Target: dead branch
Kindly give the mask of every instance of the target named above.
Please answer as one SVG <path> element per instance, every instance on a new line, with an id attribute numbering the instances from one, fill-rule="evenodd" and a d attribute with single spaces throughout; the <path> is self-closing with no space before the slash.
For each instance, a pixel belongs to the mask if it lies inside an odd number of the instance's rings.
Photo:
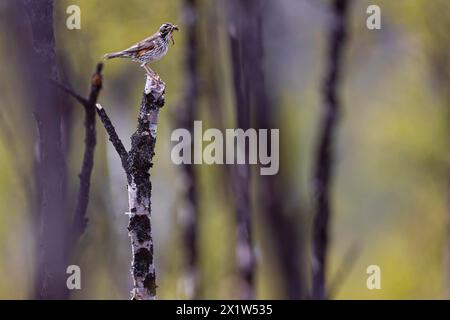
<path id="1" fill-rule="evenodd" d="M 102 87 L 102 77 L 101 72 L 104 64 L 98 63 L 95 72 L 91 78 L 91 86 L 88 98 L 85 98 L 69 87 L 53 79 L 48 79 L 56 86 L 74 98 L 84 107 L 85 113 L 84 128 L 85 126 L 84 152 L 82 165 L 79 176 L 80 181 L 75 211 L 72 224 L 71 241 L 69 242 L 68 255 L 72 252 L 73 248 L 86 229 L 87 221 L 87 209 L 89 201 L 90 182 L 91 178 L 94 161 L 94 154 L 96 143 L 95 105 Z"/>

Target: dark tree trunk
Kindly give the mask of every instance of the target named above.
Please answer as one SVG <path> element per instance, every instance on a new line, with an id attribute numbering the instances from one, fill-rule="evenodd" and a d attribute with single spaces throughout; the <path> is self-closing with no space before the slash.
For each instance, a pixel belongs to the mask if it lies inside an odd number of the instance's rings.
<path id="1" fill-rule="evenodd" d="M 229 38 L 231 51 L 233 78 L 235 96 L 237 123 L 239 128 L 246 130 L 250 128 L 250 87 L 251 76 L 250 72 L 247 68 L 249 46 L 251 45 L 246 37 L 248 30 L 248 25 L 250 17 L 246 16 L 248 2 L 254 2 L 252 1 L 231 0 L 227 2 L 228 7 L 229 25 Z M 250 186 L 250 166 L 247 164 L 235 164 L 232 170 L 232 183 L 236 204 L 237 242 L 236 254 L 241 287 L 240 289 L 242 299 L 250 299 L 254 298 L 254 278 L 255 260 L 252 241 L 251 207 Z M 245 153 L 245 158 L 248 161 L 249 152 L 247 147 Z"/>
<path id="2" fill-rule="evenodd" d="M 263 65 L 263 36 L 262 32 L 263 2 L 258 0 L 235 0 L 227 2 L 229 11 L 230 21 L 229 30 L 234 84 L 238 122 L 238 126 L 244 130 L 251 127 L 251 114 L 254 114 L 255 127 L 259 129 L 270 129 L 275 127 L 275 108 L 268 90 Z M 262 176 L 257 178 L 258 182 L 258 196 L 261 213 L 266 221 L 270 236 L 273 241 L 275 248 L 276 263 L 281 271 L 285 292 L 285 296 L 291 299 L 298 299 L 304 297 L 304 287 L 301 274 L 302 247 L 299 233 L 295 219 L 290 219 L 286 213 L 283 196 L 277 185 L 280 178 L 276 176 Z M 244 165 L 233 172 L 238 222 L 238 248 L 246 248 L 243 255 L 238 256 L 242 281 L 249 290 L 243 292 L 243 297 L 254 297 L 254 279 L 255 259 L 252 247 L 251 236 L 250 169 L 248 165 Z M 271 150 L 271 141 L 267 140 L 267 150 Z M 248 149 L 245 156 L 248 157 Z"/>
<path id="3" fill-rule="evenodd" d="M 303 249 L 303 242 L 300 235 L 299 212 L 291 218 L 285 207 L 285 200 L 281 186 L 285 183 L 280 175 L 258 177 L 258 196 L 262 205 L 262 214 L 267 224 L 275 250 L 276 261 L 281 274 L 286 299 L 301 299 L 305 297 L 304 283 L 302 273 Z M 276 129 L 276 117 L 278 108 L 274 103 L 274 97 L 270 94 L 264 70 L 264 57 L 262 23 L 264 12 L 261 1 L 255 1 L 249 7 L 249 15 L 253 21 L 248 31 L 247 38 L 249 56 L 246 62 L 249 74 L 252 78 L 251 83 L 251 93 L 255 108 L 254 112 L 257 129 Z M 271 150 L 271 140 L 268 138 L 266 150 Z"/>
<path id="4" fill-rule="evenodd" d="M 65 193 L 66 168 L 61 143 L 61 107 L 57 92 L 47 79 L 58 79 L 55 52 L 55 41 L 53 29 L 53 0 L 36 0 L 34 1 L 24 1 L 32 29 L 33 47 L 34 51 L 31 58 L 33 68 L 29 69 L 31 82 L 28 87 L 30 95 L 33 100 L 32 107 L 37 125 L 38 135 L 39 154 L 37 166 L 39 173 L 38 186 L 40 193 L 39 213 L 40 223 L 38 250 L 38 262 L 35 288 L 37 297 L 41 299 L 60 299 L 68 297 L 65 272 L 67 266 L 65 250 L 67 246 L 67 217 L 65 213 Z"/>
<path id="5" fill-rule="evenodd" d="M 194 164 L 183 164 L 182 168 L 184 177 L 185 187 L 185 202 L 181 216 L 183 231 L 183 243 L 186 262 L 185 272 L 183 282 L 183 287 L 188 299 L 198 299 L 199 295 L 198 276 L 198 251 L 197 247 L 198 235 L 198 214 L 197 191 L 197 182 Z M 184 0 L 184 6 L 183 10 L 185 25 L 185 32 L 187 40 L 185 54 L 185 67 L 184 96 L 180 112 L 177 118 L 177 123 L 178 127 L 185 128 L 193 135 L 193 128 L 198 102 L 198 88 L 199 84 L 198 69 L 199 44 L 198 37 L 198 5 L 196 0 Z M 191 154 L 193 154 L 193 145 L 191 145 Z"/>
<path id="6" fill-rule="evenodd" d="M 341 59 L 346 39 L 347 27 L 348 22 L 347 16 L 350 0 L 334 0 L 332 4 L 332 18 L 330 22 L 328 45 L 327 68 L 322 90 L 324 107 L 322 120 L 320 126 L 318 143 L 315 160 L 313 188 L 315 205 L 315 212 L 313 224 L 313 250 L 312 273 L 313 277 L 312 288 L 312 298 L 317 299 L 326 299 L 327 297 L 325 276 L 327 264 L 327 254 L 329 234 L 329 222 L 331 213 L 330 202 L 331 179 L 333 172 L 333 167 L 334 155 L 333 151 L 341 105 L 338 93 L 338 86 L 340 79 L 340 75 L 342 64 Z"/>

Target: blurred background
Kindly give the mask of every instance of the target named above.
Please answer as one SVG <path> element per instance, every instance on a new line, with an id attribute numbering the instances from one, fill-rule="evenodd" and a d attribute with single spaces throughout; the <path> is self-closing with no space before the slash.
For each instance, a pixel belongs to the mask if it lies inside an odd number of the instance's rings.
<path id="1" fill-rule="evenodd" d="M 236 252 L 237 240 L 236 216 L 243 181 L 236 181 L 230 166 L 177 166 L 172 163 L 170 135 L 175 128 L 192 126 L 192 120 L 203 120 L 203 128 L 238 128 L 242 106 L 236 74 L 246 74 L 243 88 L 253 88 L 263 73 L 264 87 L 253 91 L 265 94 L 266 103 L 253 97 L 249 127 L 280 128 L 280 172 L 274 177 L 259 177 L 259 167 L 249 169 L 247 212 L 250 216 L 255 259 L 253 296 L 259 299 L 308 298 L 312 286 L 311 247 L 315 209 L 313 184 L 316 152 L 324 109 L 323 82 L 329 69 L 328 52 L 333 15 L 333 1 L 309 0 L 250 1 L 251 5 L 221 0 L 116 1 L 84 0 L 59 0 L 54 2 L 54 28 L 59 79 L 84 96 L 89 92 L 90 77 L 104 53 L 125 49 L 157 31 L 162 22 L 172 22 L 180 27 L 166 57 L 151 66 L 166 83 L 165 105 L 161 112 L 152 177 L 152 224 L 159 299 L 197 298 L 226 299 L 242 297 Z M 329 246 L 327 251 L 326 282 L 330 299 L 444 299 L 450 294 L 449 233 L 449 205 L 450 1 L 444 0 L 349 1 L 337 90 L 342 108 L 333 136 L 332 176 L 330 190 Z M 36 124 L 29 102 L 26 53 L 30 48 L 30 25 L 20 1 L 0 1 L 0 186 L 0 299 L 33 299 L 35 292 L 38 221 L 36 206 Z M 130 271 L 131 253 L 128 234 L 126 179 L 117 156 L 99 120 L 86 230 L 67 262 L 81 266 L 83 289 L 70 291 L 71 299 L 128 299 L 132 281 Z M 110 60 L 105 62 L 103 88 L 98 99 L 109 115 L 128 150 L 144 85 L 144 71 L 130 60 Z M 62 145 L 67 166 L 66 217 L 74 212 L 83 150 L 83 109 L 76 101 L 62 94 Z M 373 3 L 381 8 L 381 30 L 368 30 L 366 8 Z M 381 270 L 381 290 L 367 290 L 367 266 L 378 265 Z M 66 26 L 70 4 L 81 8 L 81 29 L 69 30 Z M 185 237 L 193 230 L 195 234 L 194 249 Z M 251 62 L 256 55 L 261 64 L 253 68 Z"/>

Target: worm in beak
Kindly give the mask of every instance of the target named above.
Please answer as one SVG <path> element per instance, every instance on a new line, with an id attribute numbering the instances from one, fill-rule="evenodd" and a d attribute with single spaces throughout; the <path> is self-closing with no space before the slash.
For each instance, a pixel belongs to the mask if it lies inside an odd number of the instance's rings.
<path id="1" fill-rule="evenodd" d="M 177 25 L 173 25 L 172 30 L 170 35 L 172 43 L 173 46 L 174 44 L 173 31 L 178 31 L 179 29 Z"/>

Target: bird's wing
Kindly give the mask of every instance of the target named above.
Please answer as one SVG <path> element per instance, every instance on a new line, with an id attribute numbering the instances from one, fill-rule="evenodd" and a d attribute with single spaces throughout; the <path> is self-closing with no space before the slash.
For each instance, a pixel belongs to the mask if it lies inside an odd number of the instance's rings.
<path id="1" fill-rule="evenodd" d="M 148 50 L 152 50 L 155 46 L 156 45 L 154 40 L 155 40 L 158 35 L 159 34 L 155 34 L 139 42 L 125 50 L 123 51 L 130 54 L 137 54 L 138 56 L 148 51 Z"/>

